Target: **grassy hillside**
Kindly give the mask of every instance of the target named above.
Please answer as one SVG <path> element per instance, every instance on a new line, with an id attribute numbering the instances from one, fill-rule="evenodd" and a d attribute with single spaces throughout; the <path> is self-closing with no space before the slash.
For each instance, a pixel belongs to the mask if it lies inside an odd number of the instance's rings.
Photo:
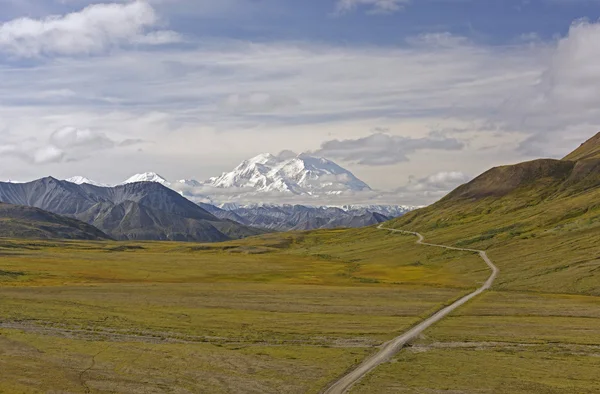
<path id="1" fill-rule="evenodd" d="M 408 349 L 360 383 L 353 392 L 375 393 L 398 392 L 406 393 L 448 391 L 472 393 L 484 392 L 507 393 L 598 393 L 597 371 L 600 345 L 600 161 L 593 155 L 600 151 L 600 139 L 596 136 L 564 160 L 540 160 L 492 169 L 469 183 L 460 187 L 438 203 L 391 222 L 390 226 L 422 232 L 431 242 L 485 250 L 501 271 L 492 291 L 474 300 L 434 327 Z"/>
<path id="2" fill-rule="evenodd" d="M 0 203 L 0 238 L 51 239 L 108 240 L 108 236 L 96 228 L 83 222 L 47 212 L 40 209 Z"/>
<path id="3" fill-rule="evenodd" d="M 600 295 L 600 246 L 598 242 L 600 231 L 600 159 L 587 159 L 576 161 L 543 159 L 511 166 L 498 167 L 486 172 L 469 183 L 458 188 L 439 202 L 429 207 L 411 213 L 390 223 L 393 227 L 420 231 L 433 241 L 459 246 L 486 249 L 502 270 L 502 274 L 495 286 L 499 289 L 506 289 Z M 600 140 L 597 135 L 580 148 L 584 152 L 591 152 L 600 146 Z M 577 152 L 566 157 L 580 157 Z"/>

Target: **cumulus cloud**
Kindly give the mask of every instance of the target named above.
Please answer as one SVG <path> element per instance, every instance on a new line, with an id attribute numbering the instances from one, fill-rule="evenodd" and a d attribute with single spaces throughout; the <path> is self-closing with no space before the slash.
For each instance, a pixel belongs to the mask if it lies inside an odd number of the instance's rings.
<path id="1" fill-rule="evenodd" d="M 38 149 L 33 153 L 32 158 L 33 163 L 38 164 L 42 164 L 57 163 L 63 161 L 66 155 L 66 153 L 60 149 L 54 146 L 50 145 L 45 147 Z"/>
<path id="2" fill-rule="evenodd" d="M 439 192 L 437 191 L 447 192 L 457 187 L 458 186 L 467 182 L 471 179 L 468 175 L 458 171 L 451 171 L 449 172 L 444 171 L 422 178 L 411 177 L 409 182 L 402 190 L 417 192 Z"/>
<path id="3" fill-rule="evenodd" d="M 34 139 L 28 139 L 19 144 L 8 144 L 0 145 L 0 155 L 6 157 L 15 157 L 31 164 L 37 165 L 42 164 L 59 163 L 68 161 L 73 162 L 79 161 L 82 157 L 86 157 L 93 153 L 98 151 L 116 148 L 124 148 L 144 143 L 146 142 L 141 139 L 128 139 L 121 141 L 116 141 L 110 138 L 105 134 L 101 132 L 88 129 L 81 129 L 74 127 L 63 127 L 52 132 L 46 141 L 41 143 Z"/>
<path id="4" fill-rule="evenodd" d="M 411 0 L 338 0 L 336 7 L 337 13 L 345 13 L 356 9 L 363 6 L 369 8 L 368 14 L 387 14 L 397 12 L 403 9 Z"/>
<path id="5" fill-rule="evenodd" d="M 131 43 L 139 43 L 153 45 L 176 41 L 180 38 L 177 33 L 170 31 L 148 31 L 158 24 L 159 18 L 153 7 L 145 1 L 136 1 L 124 4 L 112 3 L 91 5 L 78 12 L 62 15 L 56 15 L 38 19 L 34 19 L 26 17 L 16 19 L 0 24 L 0 50 L 21 57 L 35 57 L 45 55 L 72 55 L 101 53 L 114 46 Z"/>
<path id="6" fill-rule="evenodd" d="M 30 144 L 15 145 L 0 145 L 0 157 L 14 157 L 31 164 L 46 164 L 62 162 L 66 155 L 62 150 L 52 145 L 47 145 L 39 147 L 30 146 Z"/>
<path id="7" fill-rule="evenodd" d="M 519 147 L 519 151 L 530 156 L 549 156 L 560 157 L 566 153 L 565 146 L 575 147 L 589 136 L 591 132 L 600 129 L 600 90 L 596 89 L 600 81 L 600 68 L 596 66 L 600 60 L 600 23 L 592 23 L 584 21 L 578 21 L 571 25 L 568 34 L 557 42 L 556 46 L 545 50 L 543 59 L 545 63 L 541 73 L 531 85 L 503 107 L 499 113 L 499 123 L 507 124 L 510 128 L 523 130 L 529 134 Z"/>
<path id="8" fill-rule="evenodd" d="M 64 127 L 57 130 L 52 133 L 49 140 L 51 144 L 63 149 L 76 148 L 85 148 L 95 150 L 112 148 L 117 144 L 103 133 L 86 129 L 81 129 L 74 127 Z"/>
<path id="9" fill-rule="evenodd" d="M 332 140 L 323 143 L 320 150 L 314 153 L 320 156 L 366 165 L 376 166 L 387 165 L 408 161 L 408 155 L 423 150 L 460 150 L 464 148 L 465 144 L 457 139 L 444 137 L 433 134 L 423 138 L 410 138 L 401 136 L 397 136 L 379 132 L 363 138 L 343 140 Z"/>

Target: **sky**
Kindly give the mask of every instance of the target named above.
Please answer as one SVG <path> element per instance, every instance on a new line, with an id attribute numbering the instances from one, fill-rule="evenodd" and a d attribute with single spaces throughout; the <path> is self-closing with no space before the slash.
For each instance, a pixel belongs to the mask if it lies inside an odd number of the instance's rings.
<path id="1" fill-rule="evenodd" d="M 242 161 L 262 153 L 305 152 L 334 160 L 374 188 L 396 194 L 399 203 L 428 203 L 491 167 L 543 157 L 561 158 L 600 129 L 600 0 L 161 0 L 100 2 L 85 0 L 0 0 L 0 180 L 30 180 L 50 175 L 60 178 L 82 175 L 103 183 L 117 183 L 138 172 L 154 171 L 171 180 L 190 178 L 201 180 L 229 171 Z"/>

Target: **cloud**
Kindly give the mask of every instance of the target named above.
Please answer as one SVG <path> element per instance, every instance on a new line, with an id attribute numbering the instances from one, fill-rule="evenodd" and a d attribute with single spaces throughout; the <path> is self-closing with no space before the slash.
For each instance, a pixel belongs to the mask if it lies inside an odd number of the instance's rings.
<path id="1" fill-rule="evenodd" d="M 142 139 L 127 139 L 118 143 L 118 146 L 121 147 L 127 147 L 142 144 L 148 142 Z"/>
<path id="2" fill-rule="evenodd" d="M 34 152 L 32 156 L 32 159 L 35 164 L 40 164 L 59 163 L 65 159 L 66 153 L 60 149 L 54 146 L 50 145 L 39 149 Z"/>
<path id="3" fill-rule="evenodd" d="M 62 150 L 52 145 L 48 145 L 37 148 L 33 148 L 26 145 L 0 145 L 0 157 L 14 157 L 31 164 L 46 164 L 62 162 L 66 155 Z"/>
<path id="4" fill-rule="evenodd" d="M 410 177 L 409 183 L 398 190 L 402 191 L 424 193 L 441 193 L 445 194 L 457 187 L 469 181 L 471 177 L 459 171 L 444 171 L 422 178 Z"/>
<path id="5" fill-rule="evenodd" d="M 407 43 L 419 47 L 456 47 L 462 45 L 469 44 L 470 40 L 464 36 L 460 36 L 452 34 L 448 32 L 444 32 L 440 33 L 429 33 L 421 34 L 417 36 L 410 37 L 406 39 Z"/>
<path id="6" fill-rule="evenodd" d="M 408 161 L 408 155 L 423 150 L 460 150 L 464 148 L 465 144 L 457 139 L 438 136 L 431 134 L 427 137 L 421 138 L 412 138 L 397 136 L 378 132 L 367 137 L 351 140 L 333 140 L 324 142 L 321 147 L 315 154 L 321 156 L 329 158 L 340 159 L 344 161 L 373 166 L 390 165 Z"/>
<path id="7" fill-rule="evenodd" d="M 252 93 L 248 94 L 233 94 L 228 96 L 221 104 L 222 109 L 232 112 L 255 112 L 259 113 L 272 112 L 279 109 L 299 105 L 299 101 L 289 96 L 266 93 Z"/>
<path id="8" fill-rule="evenodd" d="M 153 7 L 145 1 L 135 1 L 126 4 L 112 3 L 91 5 L 78 12 L 62 15 L 56 15 L 38 19 L 34 19 L 26 17 L 16 19 L 0 24 L 0 51 L 6 52 L 19 57 L 35 57 L 47 55 L 67 55 L 96 54 L 104 52 L 112 47 L 133 43 L 153 45 L 169 43 L 180 40 L 176 32 L 168 31 L 147 31 L 159 24 L 159 19 Z"/>
<path id="9" fill-rule="evenodd" d="M 147 141 L 140 139 L 128 139 L 118 142 L 113 140 L 101 132 L 73 127 L 63 127 L 52 132 L 46 142 L 41 143 L 36 139 L 25 139 L 19 144 L 8 144 L 0 145 L 0 155 L 6 157 L 14 157 L 20 159 L 25 162 L 36 165 L 45 164 L 67 162 L 75 162 L 87 157 L 96 152 L 106 150 L 121 148 L 125 148 L 144 143 Z"/>
<path id="10" fill-rule="evenodd" d="M 595 66 L 600 62 L 600 23 L 592 23 L 584 21 L 577 21 L 571 25 L 568 34 L 557 41 L 555 46 L 543 49 L 540 55 L 545 64 L 540 73 L 529 85 L 525 85 L 517 95 L 503 106 L 498 113 L 498 123 L 507 128 L 524 130 L 527 136 L 518 147 L 519 152 L 532 157 L 539 156 L 562 157 L 572 147 L 589 137 L 593 131 L 600 129 L 600 90 L 596 89 L 600 81 L 600 68 Z"/>
<path id="11" fill-rule="evenodd" d="M 139 35 L 133 38 L 132 42 L 139 44 L 154 45 L 162 45 L 176 43 L 183 41 L 183 37 L 178 33 L 173 31 L 157 31 L 153 32 L 150 32 L 144 35 Z"/>
<path id="12" fill-rule="evenodd" d="M 87 129 L 79 129 L 75 127 L 64 127 L 53 132 L 49 139 L 50 143 L 56 146 L 64 149 L 83 148 L 90 150 L 95 150 L 106 149 L 114 147 L 116 143 L 105 135 L 105 134 Z"/>
<path id="13" fill-rule="evenodd" d="M 292 159 L 298 156 L 299 155 L 295 152 L 290 150 L 283 150 L 276 156 L 280 159 L 285 160 Z"/>
<path id="14" fill-rule="evenodd" d="M 369 8 L 368 14 L 388 14 L 400 11 L 411 1 L 409 0 L 338 0 L 336 7 L 336 12 L 340 14 L 347 13 L 363 6 Z"/>
<path id="15" fill-rule="evenodd" d="M 390 195 L 403 196 L 400 198 L 410 204 L 419 205 L 430 204 L 440 199 L 459 186 L 470 181 L 472 178 L 463 172 L 457 171 L 444 171 L 420 178 L 411 175 L 407 184 L 393 191 Z"/>

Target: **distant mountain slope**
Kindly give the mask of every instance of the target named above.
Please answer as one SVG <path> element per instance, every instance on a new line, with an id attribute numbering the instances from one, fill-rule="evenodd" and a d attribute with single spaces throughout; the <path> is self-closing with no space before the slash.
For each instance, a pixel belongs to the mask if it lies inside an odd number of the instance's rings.
<path id="1" fill-rule="evenodd" d="M 99 240 L 105 240 L 110 238 L 106 234 L 94 227 L 81 221 L 61 216 L 36 208 L 0 203 L 0 237 L 7 238 L 55 239 Z"/>
<path id="2" fill-rule="evenodd" d="M 488 197 L 503 197 L 519 190 L 532 189 L 539 193 L 545 194 L 556 192 L 561 184 L 571 177 L 576 162 L 547 159 L 541 159 L 533 161 L 507 166 L 493 168 L 466 184 L 459 187 L 441 201 L 447 201 L 463 199 L 471 199 L 476 200 Z"/>
<path id="3" fill-rule="evenodd" d="M 172 190 L 158 183 L 151 182 L 133 183 L 111 188 L 99 187 L 88 184 L 77 185 L 72 183 L 51 178 L 46 178 L 23 184 L 0 183 L 0 201 L 15 204 L 40 208 L 55 213 L 79 219 L 93 225 L 117 239 L 204 241 L 205 242 L 226 240 L 258 234 L 258 230 L 246 227 L 236 223 L 224 222 Z"/>
<path id="4" fill-rule="evenodd" d="M 201 206 L 219 218 L 233 220 L 254 227 L 278 231 L 303 230 L 342 228 L 352 228 L 363 227 L 381 223 L 391 219 L 396 216 L 388 216 L 372 211 L 367 208 L 345 209 L 330 207 L 310 207 L 299 205 L 260 205 L 241 207 L 231 207 L 227 209 L 221 209 L 208 204 L 201 204 Z"/>
<path id="5" fill-rule="evenodd" d="M 507 166 L 492 168 L 465 185 L 460 186 L 438 202 L 426 208 L 418 210 L 407 215 L 398 222 L 414 222 L 445 215 L 435 220 L 439 222 L 450 223 L 455 219 L 460 220 L 465 217 L 474 215 L 485 207 L 485 219 L 489 219 L 491 214 L 506 214 L 506 220 L 514 220 L 517 213 L 521 210 L 533 207 L 569 201 L 570 198 L 589 196 L 600 191 L 600 159 L 590 158 L 584 154 L 585 159 L 576 161 L 566 160 L 541 159 Z M 547 224 L 551 222 L 551 217 L 558 214 L 558 211 L 546 211 L 545 215 Z M 584 204 L 590 203 L 592 208 L 597 208 L 600 203 L 596 201 L 588 201 L 584 198 L 580 202 Z M 566 157 L 579 157 L 579 154 L 572 154 Z M 570 203 L 564 207 L 575 208 Z M 586 152 L 592 151 L 588 145 Z M 561 210 L 562 214 L 569 215 Z"/>

